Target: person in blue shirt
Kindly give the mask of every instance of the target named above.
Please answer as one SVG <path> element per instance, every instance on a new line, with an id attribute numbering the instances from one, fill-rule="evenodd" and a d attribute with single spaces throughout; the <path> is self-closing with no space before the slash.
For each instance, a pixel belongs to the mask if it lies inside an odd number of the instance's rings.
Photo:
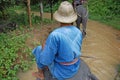
<path id="1" fill-rule="evenodd" d="M 73 7 L 71 3 L 67 1 L 65 1 L 61 3 L 58 9 L 54 14 L 54 19 L 60 23 L 60 27 L 52 31 L 49 35 L 44 45 L 44 47 L 42 46 L 38 46 L 35 48 L 34 48 L 32 52 L 35 57 L 37 66 L 38 68 L 38 72 L 34 73 L 33 75 L 41 80 L 45 79 L 44 78 L 44 69 L 47 67 L 49 70 L 53 78 L 52 80 L 64 80 L 72 77 L 77 73 L 80 66 L 80 62 L 81 62 L 80 58 L 81 52 L 82 40 L 82 33 L 77 27 L 73 25 L 73 22 L 75 22 L 77 18 L 77 14 L 74 11 Z"/>

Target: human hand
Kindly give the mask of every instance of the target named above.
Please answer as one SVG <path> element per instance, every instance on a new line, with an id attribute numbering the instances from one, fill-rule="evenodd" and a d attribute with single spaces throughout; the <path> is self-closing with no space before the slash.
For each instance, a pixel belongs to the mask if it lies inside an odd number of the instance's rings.
<path id="1" fill-rule="evenodd" d="M 44 49 L 45 43 L 44 41 L 42 44 L 42 51 Z"/>

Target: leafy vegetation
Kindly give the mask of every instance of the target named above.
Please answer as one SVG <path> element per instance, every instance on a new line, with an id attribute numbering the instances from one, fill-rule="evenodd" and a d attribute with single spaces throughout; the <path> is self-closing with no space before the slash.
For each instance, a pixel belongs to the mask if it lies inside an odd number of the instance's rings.
<path id="1" fill-rule="evenodd" d="M 0 22 L 2 25 L 2 22 L 14 22 L 18 25 L 28 25 L 29 24 L 28 21 L 28 17 L 26 12 L 18 12 L 18 13 L 12 9 L 10 8 L 6 10 L 8 18 L 6 19 L 8 20 L 1 20 Z M 32 19 L 32 23 L 33 25 L 39 23 L 40 23 L 41 19 L 40 21 L 40 17 L 33 14 L 31 15 Z M 0 17 L 2 16 L 1 14 Z"/>
<path id="2" fill-rule="evenodd" d="M 115 28 L 120 29 L 120 1 L 118 0 L 88 0 L 88 6 L 89 14 L 89 18 L 93 20 L 97 20 L 101 22 L 111 26 Z M 43 1 L 44 7 L 44 12 L 50 12 L 50 4 L 49 1 L 47 0 L 45 1 Z M 62 0 L 58 0 L 56 3 L 55 0 L 53 0 L 53 10 L 52 8 L 53 12 L 56 11 L 59 5 Z M 38 3 L 34 5 L 32 5 L 32 10 L 35 9 L 33 10 L 39 11 L 39 10 L 38 6 L 39 7 Z M 71 2 L 73 1 L 71 0 L 67 0 Z M 49 3 L 49 4 L 45 4 L 48 3 Z"/>
<path id="3" fill-rule="evenodd" d="M 18 80 L 17 76 L 16 78 L 16 73 L 20 70 L 25 71 L 29 69 L 31 65 L 34 61 L 35 60 L 31 52 L 32 52 L 31 46 L 28 46 L 28 44 L 26 44 L 27 39 L 31 39 L 32 35 L 28 32 L 30 31 L 34 28 L 20 27 L 19 29 L 11 32 L 5 33 L 1 33 L 0 36 L 0 43 L 1 41 L 0 50 L 0 80 Z M 48 19 L 43 19 L 42 23 L 46 23 L 44 24 L 48 23 L 46 24 L 52 23 L 52 21 Z M 30 43 L 35 46 L 41 43 L 32 42 L 34 43 Z M 36 28 L 40 28 L 40 24 L 39 27 L 37 26 L 38 27 Z"/>
<path id="4" fill-rule="evenodd" d="M 110 1 L 106 0 L 95 0 L 97 1 L 93 0 L 88 0 L 89 15 L 90 19 L 97 20 L 104 23 L 112 26 L 118 29 L 120 29 L 120 8 L 119 10 L 120 6 L 120 1 L 118 0 L 108 0 Z"/>
<path id="5" fill-rule="evenodd" d="M 29 37 L 29 34 L 25 34 L 18 32 L 20 33 L 16 32 L 13 32 L 15 33 L 5 34 L 1 33 L 0 36 L 0 43 L 1 41 L 0 50 L 0 80 L 18 80 L 16 76 L 17 71 L 21 69 L 22 70 L 24 71 L 28 69 L 29 68 L 32 61 L 31 48 L 26 45 L 25 44 L 26 39 Z"/>
<path id="6" fill-rule="evenodd" d="M 33 58 L 31 54 L 31 48 L 26 45 L 25 43 L 28 37 L 30 37 L 28 33 L 24 33 L 24 29 L 22 29 L 27 27 L 18 27 L 20 28 L 18 32 L 14 32 L 6 34 L 1 33 L 0 36 L 0 80 L 18 80 L 17 76 L 16 78 L 16 74 L 20 69 L 23 70 L 27 70 L 29 67 Z M 120 29 L 120 0 L 88 0 L 89 16 L 90 19 L 97 20 L 112 26 L 118 29 Z M 12 21 L 16 22 L 19 26 L 27 26 L 28 24 L 28 18 L 27 14 L 25 10 L 24 0 L 0 0 L 0 24 L 4 21 Z M 31 0 L 31 6 L 32 10 L 40 11 L 39 10 L 39 1 L 37 0 Z M 33 14 L 31 15 L 32 19 L 32 24 L 38 24 L 41 22 L 40 17 L 37 16 Z M 59 5 L 62 0 L 53 0 L 53 12 L 56 11 Z M 45 5 L 44 7 L 44 11 L 46 12 L 50 12 L 50 4 L 45 4 L 49 2 L 49 0 L 44 0 L 43 3 Z M 48 19 L 43 19 L 43 23 L 51 23 L 52 21 Z M 118 71 L 120 74 L 120 67 L 119 65 Z M 24 10 L 24 12 L 18 12 L 16 11 L 21 11 Z M 72 0 L 68 0 L 71 2 L 72 2 Z M 20 1 L 19 3 L 15 1 Z M 33 44 L 35 44 L 34 42 Z"/>
<path id="7" fill-rule="evenodd" d="M 32 54 L 30 53 L 32 52 L 31 49 L 32 51 L 31 47 L 26 44 L 26 41 L 27 39 L 32 37 L 32 35 L 25 31 L 29 30 L 28 31 L 32 29 L 33 28 L 21 27 L 23 26 L 19 27 L 19 29 L 9 33 L 10 32 L 6 33 L 1 33 L 0 36 L 0 43 L 1 41 L 0 50 L 0 80 L 18 80 L 17 76 L 16 78 L 16 73 L 20 70 L 24 71 L 28 70 L 30 66 L 34 60 L 34 58 Z M 43 19 L 42 22 L 43 23 L 47 24 L 52 22 L 51 20 L 47 19 Z M 39 44 L 34 42 L 32 42 L 34 43 L 30 43 L 33 44 L 34 46 L 37 45 Z M 19 19 L 18 21 L 20 21 Z M 40 25 L 39 26 L 40 28 Z"/>

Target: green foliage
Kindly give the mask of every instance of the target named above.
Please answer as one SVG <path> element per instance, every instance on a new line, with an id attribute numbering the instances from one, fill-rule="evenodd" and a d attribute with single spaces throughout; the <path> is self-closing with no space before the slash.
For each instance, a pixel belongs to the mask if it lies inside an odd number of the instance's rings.
<path id="1" fill-rule="evenodd" d="M 56 2 L 53 0 L 53 4 L 54 3 L 52 7 L 52 11 L 55 12 L 58 8 L 60 4 L 62 1 L 63 0 L 59 0 Z M 44 4 L 45 5 L 44 8 L 44 12 L 50 12 L 50 3 L 48 4 L 47 5 L 45 1 Z M 72 0 L 68 0 L 68 1 L 72 3 Z"/>
<path id="2" fill-rule="evenodd" d="M 55 22 L 50 19 L 44 18 L 42 21 L 43 23 L 48 24 L 52 23 Z"/>
<path id="3" fill-rule="evenodd" d="M 36 24 L 41 22 L 41 18 L 40 17 L 35 15 L 36 14 L 32 14 L 31 16 L 32 20 L 32 24 Z"/>
<path id="4" fill-rule="evenodd" d="M 117 67 L 117 74 L 115 76 L 114 80 L 120 80 L 120 63 Z"/>
<path id="5" fill-rule="evenodd" d="M 88 0 L 89 15 L 90 19 L 97 20 L 105 23 L 114 27 L 118 29 L 120 29 L 120 25 L 119 27 L 120 24 L 119 20 L 120 22 L 120 1 L 118 0 Z"/>
<path id="6" fill-rule="evenodd" d="M 5 13 L 6 9 L 6 8 L 10 7 L 10 6 L 15 4 L 15 0 L 0 0 L 0 10 L 2 17 L 1 18 L 5 20 L 6 20 L 7 13 Z"/>
<path id="7" fill-rule="evenodd" d="M 16 76 L 17 71 L 21 69 L 22 70 L 27 70 L 30 66 L 30 62 L 28 62 L 31 60 L 33 59 L 26 59 L 28 58 L 25 56 L 33 57 L 29 54 L 31 53 L 31 49 L 26 45 L 25 44 L 26 39 L 29 37 L 29 34 L 24 34 L 24 35 L 20 33 L 18 34 L 19 33 L 15 34 L 17 33 L 7 34 L 2 34 L 1 32 L 0 37 L 0 43 L 1 41 L 0 48 L 0 80 L 18 80 Z M 30 60 L 28 61 L 27 60 L 28 60 Z"/>
<path id="8" fill-rule="evenodd" d="M 8 15 L 8 20 L 6 21 L 11 22 L 15 22 L 19 25 L 28 25 L 29 24 L 28 21 L 28 16 L 25 10 L 25 12 L 18 13 L 17 14 L 13 8 L 9 8 L 6 10 Z M 41 21 L 39 16 L 35 16 L 33 13 L 31 16 L 32 20 L 32 24 L 36 24 L 41 22 L 39 21 Z M 0 23 L 2 21 L 1 19 Z M 1 14 L 0 17 L 2 16 Z"/>
<path id="9" fill-rule="evenodd" d="M 31 5 L 31 10 L 34 11 L 40 11 L 39 4 L 34 4 L 36 5 Z"/>
<path id="10" fill-rule="evenodd" d="M 118 71 L 120 74 L 120 63 L 118 66 Z"/>
<path id="11" fill-rule="evenodd" d="M 41 0 L 31 0 L 31 4 L 34 5 L 38 4 L 40 1 Z"/>
<path id="12" fill-rule="evenodd" d="M 119 10 L 120 6 L 120 0 L 119 2 L 116 0 L 117 1 L 113 0 L 95 0 L 97 1 L 93 0 L 87 0 L 89 1 L 88 4 L 89 8 L 89 12 L 92 14 L 96 14 L 100 16 L 110 16 L 119 15 L 120 13 L 120 8 Z"/>
<path id="13" fill-rule="evenodd" d="M 8 10 L 9 17 L 9 21 L 13 21 L 20 25 L 28 25 L 28 17 L 26 13 L 21 13 L 19 14 L 12 10 Z"/>
<path id="14" fill-rule="evenodd" d="M 62 1 L 63 0 L 59 0 L 57 1 L 53 0 L 52 3 L 53 3 L 52 10 L 54 13 L 58 8 L 59 6 Z M 44 8 L 44 12 L 50 12 L 50 1 L 48 0 L 44 1 L 43 2 L 44 7 L 43 5 Z M 31 4 L 31 9 L 34 11 L 39 11 L 39 2 L 36 1 L 36 4 L 32 5 Z M 67 0 L 70 2 L 72 2 L 72 0 Z M 49 4 L 46 4 L 47 3 Z"/>

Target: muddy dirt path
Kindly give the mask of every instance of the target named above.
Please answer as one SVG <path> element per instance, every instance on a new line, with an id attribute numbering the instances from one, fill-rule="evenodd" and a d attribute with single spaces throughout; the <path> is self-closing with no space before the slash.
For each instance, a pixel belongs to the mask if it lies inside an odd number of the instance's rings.
<path id="1" fill-rule="evenodd" d="M 98 22 L 89 20 L 88 22 L 87 29 L 87 34 L 84 40 L 83 39 L 82 52 L 83 55 L 92 57 L 94 58 L 88 58 L 82 57 L 89 66 L 91 70 L 99 79 L 100 80 L 114 80 L 114 78 L 116 74 L 116 68 L 117 64 L 120 64 L 120 31 L 107 26 L 107 25 L 102 24 Z M 43 26 L 41 30 L 37 29 L 33 30 L 32 34 L 33 32 L 34 37 L 32 41 L 34 41 L 38 42 L 45 39 L 49 32 L 58 26 L 58 23 L 54 23 L 52 24 Z M 33 65 L 30 70 L 24 73 L 22 72 L 19 73 L 18 76 L 20 80 L 34 80 L 36 79 L 32 76 L 32 72 L 36 71 L 37 70 L 36 65 L 37 64 L 33 64 Z"/>
<path id="2" fill-rule="evenodd" d="M 94 73 L 95 73 L 97 77 L 101 80 L 114 80 L 114 79 L 116 72 L 116 65 L 120 63 L 120 31 L 114 29 L 98 22 L 93 21 L 89 21 L 88 24 L 87 31 L 87 35 L 85 39 L 84 39 L 82 51 L 83 53 L 83 55 L 92 56 L 96 58 L 94 59 L 91 58 L 87 59 L 89 58 L 84 58 L 84 59 L 88 64 L 93 72 Z"/>

